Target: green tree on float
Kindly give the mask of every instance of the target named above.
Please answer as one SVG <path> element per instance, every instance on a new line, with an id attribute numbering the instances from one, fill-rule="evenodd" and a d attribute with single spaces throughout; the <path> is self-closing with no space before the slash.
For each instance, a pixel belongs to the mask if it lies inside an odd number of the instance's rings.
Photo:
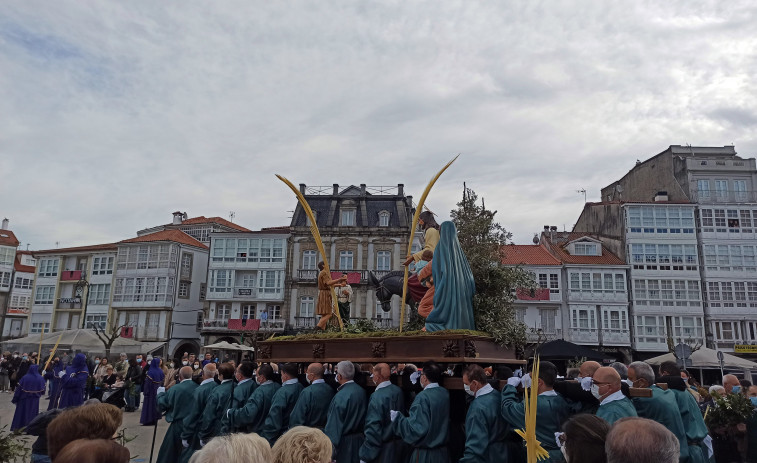
<path id="1" fill-rule="evenodd" d="M 460 244 L 468 259 L 476 285 L 476 293 L 473 300 L 473 307 L 477 329 L 488 333 L 493 336 L 496 342 L 520 349 L 526 342 L 526 325 L 516 321 L 514 308 L 515 292 L 517 288 L 533 288 L 535 284 L 533 274 L 519 267 L 508 267 L 501 264 L 505 251 L 505 245 L 510 244 L 512 235 L 493 219 L 498 211 L 487 210 L 482 197 L 479 206 L 477 194 L 471 189 L 464 186 L 463 198 L 451 212 L 451 217 L 457 228 Z"/>

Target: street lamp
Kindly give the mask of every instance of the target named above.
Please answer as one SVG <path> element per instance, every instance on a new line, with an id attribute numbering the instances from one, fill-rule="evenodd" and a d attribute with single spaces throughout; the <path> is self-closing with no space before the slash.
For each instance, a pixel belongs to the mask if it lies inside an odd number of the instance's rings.
<path id="1" fill-rule="evenodd" d="M 79 279 L 75 286 L 75 294 L 79 296 L 82 300 L 83 306 L 83 311 L 81 328 L 84 329 L 86 324 L 86 315 L 88 299 L 88 289 L 89 283 L 86 279 L 86 274 L 83 270 Z M 84 294 L 84 289 L 87 288 L 87 293 L 85 298 Z"/>

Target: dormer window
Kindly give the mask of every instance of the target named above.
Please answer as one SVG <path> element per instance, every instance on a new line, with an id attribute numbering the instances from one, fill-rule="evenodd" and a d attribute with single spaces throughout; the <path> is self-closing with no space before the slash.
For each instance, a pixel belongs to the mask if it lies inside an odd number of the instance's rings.
<path id="1" fill-rule="evenodd" d="M 574 243 L 574 255 L 593 256 L 597 256 L 601 255 L 599 251 L 599 245 L 596 243 L 591 243 L 586 242 L 582 243 Z"/>
<path id="2" fill-rule="evenodd" d="M 341 217 L 340 226 L 355 226 L 356 210 L 354 209 L 342 209 L 341 212 Z"/>
<path id="3" fill-rule="evenodd" d="M 379 226 L 382 227 L 388 227 L 389 225 L 391 214 L 387 211 L 382 211 L 378 213 L 379 219 Z"/>

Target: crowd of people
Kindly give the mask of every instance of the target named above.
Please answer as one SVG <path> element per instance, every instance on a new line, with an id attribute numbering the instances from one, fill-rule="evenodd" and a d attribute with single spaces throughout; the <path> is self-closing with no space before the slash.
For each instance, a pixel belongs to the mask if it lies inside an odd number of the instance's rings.
<path id="1" fill-rule="evenodd" d="M 256 364 L 247 359 L 237 364 L 232 360 L 186 354 L 179 360 L 166 361 L 149 355 L 121 356 L 115 363 L 100 357 L 88 359 L 81 353 L 71 357 L 66 352 L 38 365 L 31 354 L 4 355 L 4 365 L 16 373 L 13 384 L 16 409 L 12 427 L 38 437 L 33 447 L 33 462 L 102 461 L 129 461 L 129 451 L 112 440 L 126 413 L 141 409 L 140 423 L 150 427 L 163 417 L 170 424 L 158 451 L 157 462 L 401 462 L 525 462 L 523 439 L 514 431 L 524 427 L 526 413 L 522 396 L 525 388 L 537 388 L 536 438 L 553 462 L 567 461 L 625 463 L 640 461 L 705 463 L 712 462 L 757 461 L 757 424 L 753 418 L 741 430 L 743 445 L 715 446 L 703 416 L 714 403 L 710 395 L 744 394 L 757 409 L 757 387 L 730 374 L 706 392 L 673 362 L 663 363 L 657 372 L 645 362 L 604 366 L 588 360 L 562 377 L 553 363 L 540 361 L 537 375 L 505 367 L 487 368 L 475 364 L 442 366 L 431 361 L 422 365 L 356 364 L 345 360 L 335 365 L 312 363 L 302 372 L 298 364 Z M 39 413 L 39 402 L 47 390 L 49 403 L 47 412 Z M 28 363 L 23 376 L 18 376 L 24 361 Z M 461 378 L 463 389 L 453 386 Z"/>

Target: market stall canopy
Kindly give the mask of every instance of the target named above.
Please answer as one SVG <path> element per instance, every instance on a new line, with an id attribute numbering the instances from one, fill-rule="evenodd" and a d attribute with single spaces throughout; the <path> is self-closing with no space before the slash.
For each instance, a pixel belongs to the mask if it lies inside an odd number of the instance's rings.
<path id="1" fill-rule="evenodd" d="M 60 341 L 58 349 L 73 350 L 80 350 L 87 353 L 100 354 L 105 353 L 105 346 L 92 329 L 76 329 L 52 332 L 41 334 L 33 334 L 25 337 L 8 340 L 2 342 L 4 350 L 35 352 L 39 349 L 40 341 L 43 348 L 43 355 L 58 342 L 60 336 Z M 111 348 L 111 354 L 120 353 L 149 353 L 161 348 L 166 343 L 162 342 L 142 342 L 129 338 L 118 337 L 114 342 Z"/>
<path id="2" fill-rule="evenodd" d="M 536 349 L 536 354 L 538 354 L 542 360 L 557 359 L 564 359 L 583 358 L 600 362 L 606 359 L 611 360 L 612 356 L 597 352 L 587 347 L 579 345 L 563 340 L 554 340 L 543 344 Z"/>
<path id="3" fill-rule="evenodd" d="M 720 368 L 720 365 L 717 354 L 718 351 L 704 347 L 693 352 L 690 357 L 691 363 L 691 367 L 696 368 L 710 368 L 715 369 Z M 751 369 L 757 368 L 757 363 L 729 354 L 723 352 L 724 363 L 724 367 Z M 646 363 L 653 365 L 658 365 L 669 360 L 675 363 L 676 359 L 673 353 L 668 353 L 663 355 L 646 360 Z"/>
<path id="4" fill-rule="evenodd" d="M 204 346 L 203 349 L 233 350 L 236 351 L 254 351 L 254 348 L 252 347 L 241 345 L 237 343 L 230 343 L 226 341 L 223 341 Z"/>

